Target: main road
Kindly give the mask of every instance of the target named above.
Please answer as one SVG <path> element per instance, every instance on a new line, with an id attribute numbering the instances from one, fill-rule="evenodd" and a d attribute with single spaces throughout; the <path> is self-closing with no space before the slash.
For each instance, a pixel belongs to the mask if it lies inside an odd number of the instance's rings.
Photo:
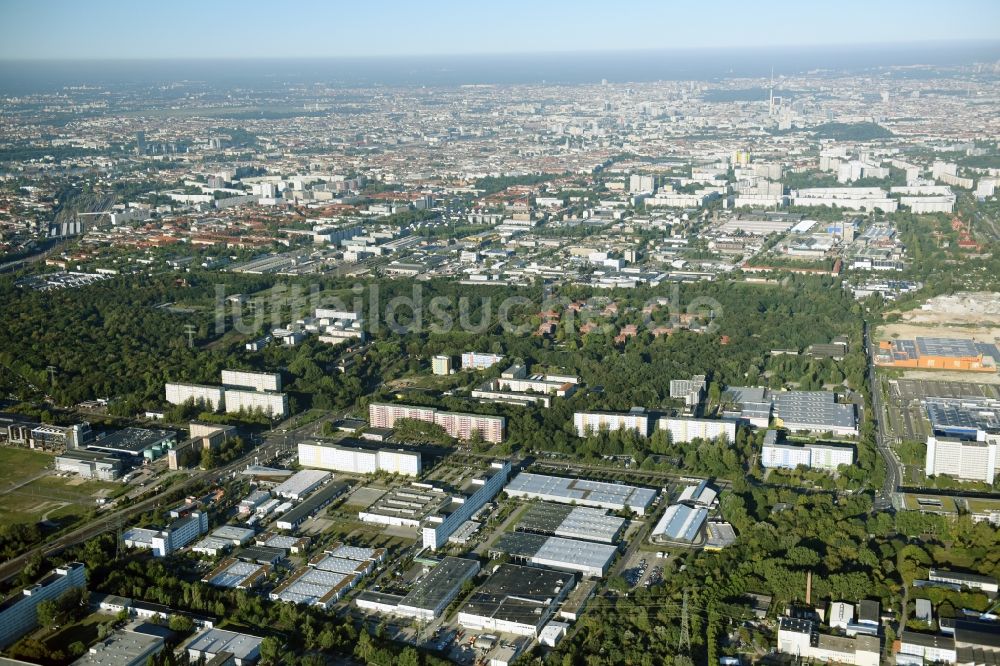
<path id="1" fill-rule="evenodd" d="M 867 378 L 871 397 L 872 417 L 876 426 L 876 444 L 877 450 L 885 462 L 886 472 L 885 479 L 876 496 L 875 508 L 879 510 L 890 510 L 893 506 L 893 500 L 898 489 L 902 484 L 902 466 L 895 453 L 890 446 L 890 437 L 887 431 L 885 422 L 886 412 L 883 404 L 881 388 L 877 380 L 874 362 L 875 354 L 875 342 L 871 337 L 868 321 L 864 321 L 863 334 L 863 341 L 867 358 Z"/>

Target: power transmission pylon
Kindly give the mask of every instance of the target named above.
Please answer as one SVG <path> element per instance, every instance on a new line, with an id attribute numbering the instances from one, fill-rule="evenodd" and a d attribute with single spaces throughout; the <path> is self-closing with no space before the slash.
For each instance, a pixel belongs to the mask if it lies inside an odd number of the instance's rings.
<path id="1" fill-rule="evenodd" d="M 690 653 L 691 645 L 688 602 L 688 592 L 686 588 L 683 592 L 683 599 L 681 615 L 681 626 L 678 647 L 678 653 L 685 654 Z"/>
<path id="2" fill-rule="evenodd" d="M 195 326 L 191 324 L 187 324 L 185 327 L 188 335 L 189 347 L 192 348 L 194 347 L 193 340 L 194 338 Z"/>

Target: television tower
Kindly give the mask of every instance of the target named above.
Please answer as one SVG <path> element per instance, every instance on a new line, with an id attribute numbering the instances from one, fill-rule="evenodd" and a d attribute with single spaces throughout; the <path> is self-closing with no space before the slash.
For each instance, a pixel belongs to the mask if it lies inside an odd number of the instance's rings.
<path id="1" fill-rule="evenodd" d="M 769 92 L 769 117 L 773 116 L 774 104 L 774 97 L 773 93 L 774 83 L 774 79 L 773 64 L 771 70 Z"/>

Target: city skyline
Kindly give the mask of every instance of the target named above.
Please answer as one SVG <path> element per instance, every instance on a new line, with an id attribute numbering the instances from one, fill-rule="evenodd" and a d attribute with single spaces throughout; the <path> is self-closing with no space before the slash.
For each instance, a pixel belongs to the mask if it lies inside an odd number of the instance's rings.
<path id="1" fill-rule="evenodd" d="M 487 6 L 467 6 L 449 1 L 426 6 L 394 2 L 381 3 L 382 12 L 346 5 L 304 2 L 293 12 L 275 12 L 271 6 L 257 2 L 202 5 L 184 1 L 160 6 L 109 1 L 82 4 L 58 1 L 45 3 L 7 2 L 0 10 L 0 60 L 79 60 L 313 58 L 485 55 L 691 49 L 882 46 L 936 42 L 997 41 L 1000 22 L 1000 4 L 975 0 L 953 3 L 945 13 L 932 2 L 893 2 L 870 4 L 853 1 L 827 5 L 804 5 L 778 0 L 752 5 L 725 3 L 708 17 L 700 7 L 638 2 L 625 17 L 610 16 L 606 7 L 595 2 L 530 4 L 519 0 L 505 5 L 502 14 Z"/>

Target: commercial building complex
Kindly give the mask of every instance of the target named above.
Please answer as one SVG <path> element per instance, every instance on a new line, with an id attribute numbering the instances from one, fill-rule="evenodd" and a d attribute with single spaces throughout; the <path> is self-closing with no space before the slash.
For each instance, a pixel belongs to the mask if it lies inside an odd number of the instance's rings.
<path id="1" fill-rule="evenodd" d="M 472 397 L 490 401 L 524 405 L 538 403 L 545 407 L 550 406 L 552 397 L 571 397 L 577 389 L 580 381 L 578 376 L 568 375 L 534 374 L 528 375 L 526 366 L 522 364 L 514 364 L 502 372 L 500 377 L 486 382 L 472 392 Z"/>
<path id="2" fill-rule="evenodd" d="M 875 357 L 876 365 L 887 367 L 948 370 L 978 372 L 997 372 L 995 356 L 997 345 L 989 343 L 980 343 L 967 339 L 927 337 L 916 337 L 914 340 L 899 339 L 880 341 Z"/>
<path id="3" fill-rule="evenodd" d="M 361 474 L 369 474 L 380 471 L 417 477 L 422 471 L 421 454 L 417 451 L 410 451 L 402 449 L 381 449 L 363 445 L 359 442 L 352 441 L 346 444 L 342 442 L 338 443 L 300 442 L 298 446 L 299 463 L 304 467 Z"/>
<path id="4" fill-rule="evenodd" d="M 776 426 L 792 431 L 827 432 L 842 436 L 858 436 L 857 419 L 855 405 L 848 403 L 837 403 L 837 394 L 825 391 L 788 391 L 771 393 Z"/>
<path id="5" fill-rule="evenodd" d="M 621 484 L 581 479 L 567 478 L 522 472 L 510 482 L 505 490 L 511 497 L 535 498 L 547 501 L 608 509 L 618 511 L 627 508 L 642 516 L 651 505 L 657 494 L 655 490 Z"/>
<path id="6" fill-rule="evenodd" d="M 497 568 L 461 607 L 458 614 L 458 622 L 464 627 L 478 631 L 491 631 L 536 637 L 555 612 L 559 604 L 568 594 L 574 583 L 572 575 L 539 568 L 504 564 Z"/>
<path id="7" fill-rule="evenodd" d="M 457 439 L 468 440 L 478 435 L 487 442 L 498 443 L 503 442 L 505 431 L 505 418 L 500 416 L 482 415 L 441 411 L 435 408 L 392 403 L 372 403 L 369 407 L 369 420 L 372 427 L 392 428 L 397 420 L 408 419 L 434 423 L 442 427 L 448 435 Z"/>
<path id="8" fill-rule="evenodd" d="M 792 431 L 800 431 L 816 433 L 832 433 L 838 436 L 858 437 L 857 413 L 854 405 L 850 403 L 839 403 L 837 393 L 826 391 L 774 391 L 761 387 L 727 387 L 723 401 L 730 406 L 725 412 L 726 417 L 743 421 L 757 427 L 770 427 L 772 415 L 776 426 Z"/>
<path id="9" fill-rule="evenodd" d="M 5 648 L 38 626 L 37 609 L 39 603 L 46 600 L 55 601 L 72 589 L 86 587 L 86 576 L 84 563 L 74 562 L 55 569 L 36 583 L 28 586 L 18 593 L 0 603 L 0 648 Z"/>

